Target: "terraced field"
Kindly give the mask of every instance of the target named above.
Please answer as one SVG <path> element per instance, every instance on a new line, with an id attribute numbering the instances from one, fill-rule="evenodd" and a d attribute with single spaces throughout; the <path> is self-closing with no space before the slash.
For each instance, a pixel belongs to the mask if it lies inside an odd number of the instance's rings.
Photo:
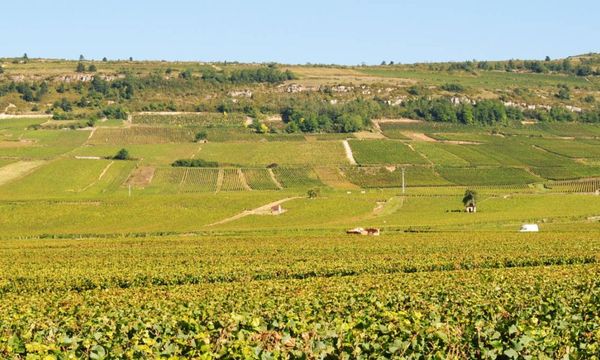
<path id="1" fill-rule="evenodd" d="M 313 169 L 306 167 L 300 168 L 276 168 L 272 170 L 281 185 L 285 188 L 308 188 L 316 186 L 321 186 L 323 185 L 318 178 L 317 174 L 315 173 Z"/>
<path id="2" fill-rule="evenodd" d="M 374 140 L 354 140 L 349 142 L 356 160 L 360 165 L 367 164 L 428 164 L 425 159 L 407 145 L 401 142 L 396 141 Z"/>
<path id="3" fill-rule="evenodd" d="M 249 186 L 254 190 L 278 190 L 279 188 L 273 179 L 268 169 L 243 169 L 242 171 L 246 181 Z"/>
<path id="4" fill-rule="evenodd" d="M 132 118 L 134 124 L 153 125 L 183 126 L 204 127 L 239 127 L 243 126 L 245 118 L 242 114 L 203 113 L 175 113 L 170 114 L 168 113 L 163 114 L 145 113 L 135 114 Z"/>
<path id="5" fill-rule="evenodd" d="M 522 169 L 518 168 L 499 167 L 481 168 L 458 168 L 440 167 L 438 170 L 441 176 L 451 182 L 458 185 L 497 185 L 524 184 L 537 182 L 541 181 L 541 179 Z"/>
<path id="6" fill-rule="evenodd" d="M 106 144 L 111 145 L 150 144 L 190 142 L 194 140 L 195 132 L 193 129 L 179 128 L 139 126 L 141 127 L 121 128 L 116 129 L 112 128 L 101 128 L 94 132 L 93 136 L 88 141 L 89 144 L 100 145 Z"/>

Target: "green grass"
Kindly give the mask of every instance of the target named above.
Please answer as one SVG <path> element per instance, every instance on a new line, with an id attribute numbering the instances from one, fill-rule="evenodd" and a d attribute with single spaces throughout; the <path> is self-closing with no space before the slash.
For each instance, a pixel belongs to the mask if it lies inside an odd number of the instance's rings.
<path id="1" fill-rule="evenodd" d="M 109 194 L 118 190 L 134 167 L 136 163 L 127 161 L 91 160 L 80 160 L 64 159 L 51 162 L 39 168 L 24 178 L 6 185 L 0 188 L 0 197 L 25 199 L 62 198 L 72 196 L 85 197 Z"/>
<path id="2" fill-rule="evenodd" d="M 404 143 L 398 141 L 384 140 L 353 140 L 349 142 L 355 159 L 360 164 L 427 164 L 426 160 Z"/>
<path id="3" fill-rule="evenodd" d="M 418 80 L 424 84 L 431 85 L 441 85 L 450 82 L 459 84 L 468 87 L 484 88 L 488 89 L 507 88 L 512 88 L 517 86 L 529 88 L 536 87 L 556 86 L 560 84 L 567 84 L 571 86 L 585 86 L 589 85 L 584 78 L 572 75 L 550 74 L 528 74 L 488 71 L 482 71 L 475 74 L 463 72 L 437 72 L 422 70 L 407 70 L 392 68 L 387 69 L 381 68 L 376 68 L 360 69 L 359 71 L 369 75 L 382 77 L 411 79 Z"/>
<path id="4" fill-rule="evenodd" d="M 194 143 L 184 143 L 180 144 L 158 144 L 128 145 L 124 144 L 118 145 L 94 145 L 86 146 L 75 149 L 71 154 L 75 156 L 87 156 L 110 157 L 114 156 L 121 148 L 126 148 L 129 152 L 131 157 L 137 159 L 142 163 L 146 165 L 161 166 L 167 166 L 179 159 L 187 159 L 191 158 L 198 152 L 202 145 Z"/>

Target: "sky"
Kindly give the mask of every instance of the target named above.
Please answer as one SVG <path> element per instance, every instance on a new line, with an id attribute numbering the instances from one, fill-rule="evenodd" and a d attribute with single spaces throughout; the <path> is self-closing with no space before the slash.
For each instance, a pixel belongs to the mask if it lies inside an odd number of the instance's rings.
<path id="1" fill-rule="evenodd" d="M 490 1 L 460 0 L 445 1 L 439 0 L 295 0 L 230 0 L 208 1 L 176 0 L 108 0 L 98 1 L 76 0 L 20 0 L 3 2 L 0 7 L 3 16 L 0 22 L 0 57 L 20 56 L 25 53 L 32 57 L 78 59 L 81 53 L 88 59 L 112 59 L 218 61 L 341 64 L 377 64 L 384 60 L 405 63 L 443 61 L 525 59 L 557 58 L 591 52 L 600 52 L 600 0 L 512 0 Z"/>

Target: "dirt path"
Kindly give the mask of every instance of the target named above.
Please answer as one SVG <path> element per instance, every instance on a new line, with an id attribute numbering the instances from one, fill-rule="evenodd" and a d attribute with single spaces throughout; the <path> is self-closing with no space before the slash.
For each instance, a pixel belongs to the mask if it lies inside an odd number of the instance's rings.
<path id="1" fill-rule="evenodd" d="M 14 104 L 10 103 L 9 103 L 4 110 L 3 114 L 4 113 L 5 114 L 7 113 L 9 109 L 13 108 L 17 108 L 16 107 Z"/>
<path id="2" fill-rule="evenodd" d="M 99 175 L 96 181 L 93 182 L 89 184 L 82 189 L 77 192 L 83 192 L 95 185 L 99 181 L 103 178 L 110 168 L 114 163 L 114 161 L 111 161 L 102 171 Z"/>
<path id="3" fill-rule="evenodd" d="M 427 135 L 423 133 L 413 132 L 402 132 L 402 134 L 408 137 L 413 140 L 417 141 L 430 142 L 437 142 L 437 140 L 428 136 Z"/>
<path id="4" fill-rule="evenodd" d="M 224 171 L 223 169 L 219 169 L 218 174 L 216 188 L 215 194 L 216 193 L 220 192 L 223 184 L 224 178 Z"/>
<path id="5" fill-rule="evenodd" d="M 252 190 L 250 186 L 248 184 L 245 176 L 243 173 L 241 168 L 238 168 L 237 170 L 240 181 L 245 190 L 250 191 Z"/>
<path id="6" fill-rule="evenodd" d="M 345 150 L 346 156 L 351 165 L 357 165 L 357 163 L 353 155 L 353 153 L 348 141 L 349 140 L 343 140 L 342 142 Z"/>
<path id="7" fill-rule="evenodd" d="M 0 168 L 0 185 L 3 185 L 17 179 L 22 177 L 28 174 L 37 168 L 46 163 L 46 161 L 17 161 L 19 162 L 12 163 Z"/>
<path id="8" fill-rule="evenodd" d="M 250 215 L 259 215 L 270 214 L 271 208 L 289 201 L 302 198 L 303 197 L 297 196 L 295 197 L 291 197 L 272 202 L 259 207 L 252 210 L 246 210 L 240 213 L 233 216 L 205 226 L 210 227 L 223 224 L 237 220 Z"/>
<path id="9" fill-rule="evenodd" d="M 7 114 L 0 114 L 0 119 L 21 119 L 28 118 L 32 119 L 43 118 L 51 118 L 52 116 L 53 115 L 41 114 L 23 114 L 19 115 Z"/>
<path id="10" fill-rule="evenodd" d="M 277 179 L 272 169 L 270 169 L 269 167 L 268 172 L 273 182 L 277 186 L 279 190 L 283 189 L 283 187 L 279 181 Z"/>

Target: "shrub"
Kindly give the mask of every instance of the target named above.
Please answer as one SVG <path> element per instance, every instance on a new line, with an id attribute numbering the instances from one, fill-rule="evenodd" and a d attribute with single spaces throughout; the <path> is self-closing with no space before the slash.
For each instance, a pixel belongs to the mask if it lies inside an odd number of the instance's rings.
<path id="1" fill-rule="evenodd" d="M 118 151 L 118 152 L 113 158 L 113 159 L 118 160 L 128 160 L 130 159 L 130 155 L 127 149 L 123 148 Z"/>
<path id="2" fill-rule="evenodd" d="M 173 168 L 174 167 L 207 167 L 214 168 L 219 166 L 218 162 L 208 161 L 200 159 L 179 159 L 172 163 Z"/>

